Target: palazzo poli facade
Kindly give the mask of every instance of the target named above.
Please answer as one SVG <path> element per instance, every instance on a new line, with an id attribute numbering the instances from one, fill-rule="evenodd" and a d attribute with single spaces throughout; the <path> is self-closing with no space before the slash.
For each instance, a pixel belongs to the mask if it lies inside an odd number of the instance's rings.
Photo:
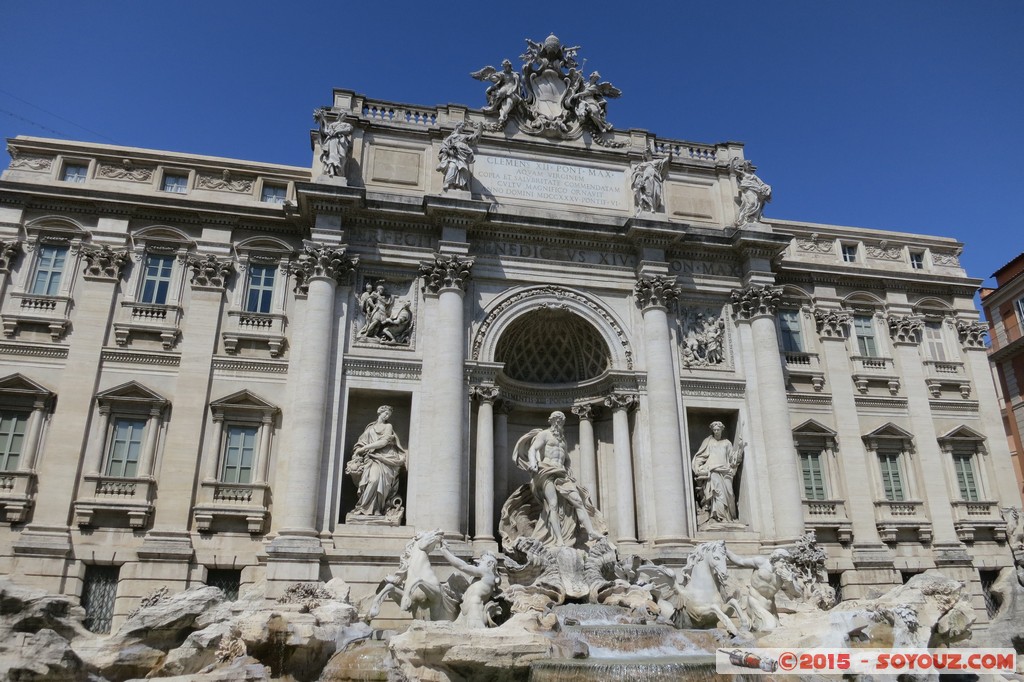
<path id="1" fill-rule="evenodd" d="M 702 144 L 612 128 L 614 86 L 576 72 L 575 53 L 548 38 L 519 71 L 489 67 L 473 75 L 490 83 L 486 108 L 408 106 L 335 89 L 330 107 L 317 110 L 311 166 L 297 167 L 22 136 L 8 141 L 12 161 L 0 180 L 0 470 L 0 571 L 14 580 L 81 597 L 93 614 L 116 624 L 155 587 L 268 582 L 272 594 L 295 582 L 342 576 L 360 597 L 372 594 L 414 532 L 440 528 L 464 556 L 499 547 L 510 522 L 502 505 L 529 476 L 514 460 L 516 441 L 561 411 L 575 476 L 600 510 L 618 550 L 677 566 L 696 543 L 722 538 L 743 554 L 767 552 L 813 530 L 828 552 L 830 577 L 844 598 L 860 597 L 933 567 L 969 583 L 981 622 L 986 622 L 985 586 L 1000 568 L 1013 565 L 1000 508 L 1020 503 L 973 296 L 978 285 L 958 264 L 961 244 L 951 239 L 763 218 L 771 193 L 737 143 Z"/>

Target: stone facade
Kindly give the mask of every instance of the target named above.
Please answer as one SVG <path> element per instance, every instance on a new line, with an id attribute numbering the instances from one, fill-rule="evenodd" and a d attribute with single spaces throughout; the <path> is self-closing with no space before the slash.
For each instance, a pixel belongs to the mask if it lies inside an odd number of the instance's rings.
<path id="1" fill-rule="evenodd" d="M 114 627 L 154 588 L 267 579 L 272 598 L 297 581 L 343 577 L 357 598 L 372 594 L 414 533 L 438 528 L 461 557 L 497 549 L 501 505 L 529 476 L 513 463 L 512 445 L 555 410 L 563 412 L 572 468 L 599 508 L 620 551 L 678 566 L 697 543 L 724 538 L 740 554 L 767 553 L 813 529 L 828 552 L 828 570 L 844 598 L 859 598 L 933 566 L 968 582 L 983 622 L 986 576 L 1012 564 L 998 507 L 1020 504 L 984 348 L 960 330 L 977 323 L 976 286 L 959 266 L 960 243 L 945 238 L 768 219 L 761 213 L 771 193 L 736 143 L 702 144 L 615 129 L 604 117 L 614 87 L 573 80 L 574 105 L 560 114 L 510 97 L 489 89 L 488 108 L 406 106 L 335 89 L 330 106 L 318 110 L 311 165 L 303 168 L 22 136 L 9 141 L 13 161 L 0 180 L 0 386 L 5 444 L 0 475 L 0 574 L 93 603 L 103 580 L 112 580 Z M 395 451 L 406 453 L 384 508 L 353 515 L 362 466 L 349 466 L 356 444 L 385 404 Z M 539 83 L 557 62 L 546 40 L 526 67 Z M 735 512 L 701 515 L 719 495 L 732 493 Z M 502 73 L 493 68 L 481 77 L 501 86 Z M 697 472 L 692 461 L 704 443 L 708 449 Z M 720 421 L 722 439 L 706 440 Z"/>

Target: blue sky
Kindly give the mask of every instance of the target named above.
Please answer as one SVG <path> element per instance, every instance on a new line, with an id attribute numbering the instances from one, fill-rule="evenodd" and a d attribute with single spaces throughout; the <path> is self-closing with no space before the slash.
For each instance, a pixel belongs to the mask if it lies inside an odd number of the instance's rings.
<path id="1" fill-rule="evenodd" d="M 0 134 L 60 137 L 300 165 L 311 162 L 308 140 L 312 109 L 330 102 L 331 87 L 349 88 L 373 98 L 420 104 L 461 103 L 481 107 L 484 87 L 467 73 L 507 57 L 516 62 L 527 36 L 539 41 L 551 32 L 580 49 L 580 57 L 624 92 L 609 107 L 609 120 L 619 129 L 646 128 L 666 137 L 703 142 L 740 141 L 775 195 L 765 214 L 770 217 L 953 236 L 967 243 L 962 260 L 970 275 L 985 278 L 1024 248 L 1024 164 L 1024 2 L 920 0 L 591 3 L 495 3 L 481 4 L 378 2 L 61 2 L 0 0 L 5 35 L 0 57 Z"/>

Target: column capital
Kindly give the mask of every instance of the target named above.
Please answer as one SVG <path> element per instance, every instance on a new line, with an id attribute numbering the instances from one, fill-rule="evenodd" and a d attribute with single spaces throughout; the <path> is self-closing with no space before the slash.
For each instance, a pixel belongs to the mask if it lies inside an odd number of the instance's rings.
<path id="1" fill-rule="evenodd" d="M 419 275 L 423 278 L 422 290 L 426 293 L 436 294 L 445 289 L 455 289 L 464 292 L 470 275 L 470 271 L 475 261 L 473 258 L 450 254 L 435 254 L 433 260 L 420 263 Z"/>
<path id="2" fill-rule="evenodd" d="M 676 283 L 676 278 L 662 275 L 646 276 L 637 279 L 634 289 L 637 305 L 643 310 L 653 307 L 667 307 L 668 303 L 677 299 L 681 292 L 680 288 Z"/>
<path id="3" fill-rule="evenodd" d="M 87 277 L 111 281 L 116 281 L 121 279 L 130 260 L 127 249 L 116 250 L 105 244 L 98 247 L 92 246 L 83 246 L 82 255 L 86 263 L 83 273 Z"/>
<path id="4" fill-rule="evenodd" d="M 582 404 L 580 405 L 576 405 L 571 408 L 572 413 L 581 421 L 591 421 L 594 417 L 597 406 L 593 404 Z"/>
<path id="5" fill-rule="evenodd" d="M 289 267 L 290 273 L 294 275 L 296 280 L 295 293 L 307 293 L 310 280 L 316 278 L 324 278 L 340 284 L 354 269 L 358 263 L 358 256 L 347 256 L 347 247 L 343 246 L 335 247 L 316 242 L 307 242 L 298 256 L 297 260 L 293 261 Z"/>
<path id="6" fill-rule="evenodd" d="M 921 337 L 924 324 L 924 320 L 921 316 L 911 315 L 899 316 L 901 315 L 888 314 L 887 320 L 890 336 L 895 345 L 917 345 L 921 342 Z"/>
<path id="7" fill-rule="evenodd" d="M 482 403 L 493 404 L 500 398 L 500 390 L 497 386 L 489 385 L 478 385 L 470 387 L 470 396 Z"/>
<path id="8" fill-rule="evenodd" d="M 987 350 L 984 340 L 984 336 L 989 333 L 989 328 L 985 323 L 976 321 L 956 320 L 956 327 L 961 345 L 966 350 Z"/>
<path id="9" fill-rule="evenodd" d="M 207 254 L 200 256 L 192 256 L 185 262 L 192 272 L 190 283 L 195 287 L 217 289 L 223 290 L 231 274 L 235 272 L 235 266 L 229 258 L 219 258 L 213 254 Z"/>
<path id="10" fill-rule="evenodd" d="M 770 285 L 750 285 L 742 289 L 734 289 L 731 293 L 731 301 L 734 317 L 739 320 L 750 320 L 762 316 L 774 316 L 781 301 L 783 291 L 781 287 Z"/>
<path id="11" fill-rule="evenodd" d="M 834 339 L 843 340 L 847 338 L 849 331 L 849 327 L 851 316 L 848 312 L 840 310 L 834 310 L 815 307 L 812 312 L 820 338 L 825 339 Z"/>
<path id="12" fill-rule="evenodd" d="M 638 400 L 636 394 L 617 393 L 606 397 L 603 401 L 604 406 L 612 410 L 629 410 L 637 404 Z"/>
<path id="13" fill-rule="evenodd" d="M 16 240 L 6 240 L 0 241 L 0 272 L 8 272 L 17 258 L 23 251 L 22 242 Z"/>

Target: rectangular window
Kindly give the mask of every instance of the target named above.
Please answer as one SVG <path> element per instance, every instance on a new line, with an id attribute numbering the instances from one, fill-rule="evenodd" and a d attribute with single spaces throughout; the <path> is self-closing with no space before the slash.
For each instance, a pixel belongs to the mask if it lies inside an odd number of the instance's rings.
<path id="1" fill-rule="evenodd" d="M 1023 296 L 1015 300 L 1015 305 L 1019 321 L 1022 328 L 1024 328 L 1024 296 Z"/>
<path id="2" fill-rule="evenodd" d="M 138 472 L 138 465 L 146 423 L 144 419 L 120 418 L 115 420 L 108 452 L 108 460 L 106 475 L 114 477 L 135 477 Z"/>
<path id="3" fill-rule="evenodd" d="M 81 603 L 86 615 L 84 623 L 86 628 L 94 633 L 105 634 L 110 633 L 120 567 L 110 566 L 87 565 L 85 573 Z"/>
<path id="4" fill-rule="evenodd" d="M 975 474 L 973 462 L 974 458 L 973 453 L 967 452 L 962 452 L 958 453 L 954 453 L 953 458 L 957 482 L 961 499 L 970 502 L 976 502 L 980 500 L 980 497 Z"/>
<path id="5" fill-rule="evenodd" d="M 206 585 L 221 589 L 224 593 L 227 601 L 237 601 L 239 593 L 241 574 L 241 570 L 223 569 L 208 569 Z"/>
<path id="6" fill-rule="evenodd" d="M 896 452 L 878 452 L 884 496 L 887 501 L 895 502 L 904 501 L 904 491 L 900 467 L 900 453 Z"/>
<path id="7" fill-rule="evenodd" d="M 227 483 L 251 483 L 252 471 L 258 431 L 256 426 L 228 426 L 227 432 L 221 481 Z"/>
<path id="8" fill-rule="evenodd" d="M 827 499 L 821 460 L 821 453 L 817 451 L 801 451 L 799 454 L 801 462 L 805 500 L 823 500 Z"/>
<path id="9" fill-rule="evenodd" d="M 72 163 L 67 163 L 64 167 L 61 179 L 66 182 L 77 183 L 85 183 L 88 169 L 88 166 L 84 164 Z"/>
<path id="10" fill-rule="evenodd" d="M 875 336 L 874 321 L 872 316 L 868 315 L 855 315 L 853 319 L 853 324 L 858 346 L 858 351 L 861 356 L 870 357 L 878 357 L 879 355 Z"/>
<path id="11" fill-rule="evenodd" d="M 261 201 L 268 203 L 281 204 L 285 202 L 287 193 L 287 188 L 283 186 L 268 184 L 264 184 L 261 193 Z"/>
<path id="12" fill-rule="evenodd" d="M 171 173 L 165 173 L 163 177 L 162 190 L 166 192 L 186 194 L 188 185 L 188 176 L 186 175 Z"/>
<path id="13" fill-rule="evenodd" d="M 926 322 L 924 326 L 924 335 L 927 353 L 929 358 L 936 361 L 945 361 L 948 359 L 943 334 L 941 322 Z"/>
<path id="14" fill-rule="evenodd" d="M 0 471 L 14 471 L 18 469 L 18 465 L 24 442 L 28 414 L 22 412 L 2 411 L 0 415 Z"/>
<path id="15" fill-rule="evenodd" d="M 141 297 L 141 303 L 158 304 L 166 304 L 174 257 L 167 255 L 146 255 Z"/>
<path id="16" fill-rule="evenodd" d="M 63 271 L 66 263 L 68 247 L 64 246 L 42 246 L 39 250 L 39 255 L 31 292 L 32 294 L 53 296 L 58 294 Z"/>
<path id="17" fill-rule="evenodd" d="M 248 287 L 245 310 L 249 312 L 270 313 L 271 307 L 276 266 L 260 265 L 249 265 Z"/>
<path id="18" fill-rule="evenodd" d="M 841 247 L 842 258 L 844 262 L 851 263 L 857 262 L 857 254 L 858 248 L 856 244 L 841 244 L 840 249 Z"/>
<path id="19" fill-rule="evenodd" d="M 779 326 L 781 335 L 782 349 L 785 352 L 803 352 L 802 344 L 800 317 L 800 312 L 796 310 L 781 310 L 779 314 Z"/>
<path id="20" fill-rule="evenodd" d="M 924 253 L 917 251 L 913 251 L 909 253 L 910 264 L 912 269 L 918 270 L 922 270 L 924 267 Z"/>

